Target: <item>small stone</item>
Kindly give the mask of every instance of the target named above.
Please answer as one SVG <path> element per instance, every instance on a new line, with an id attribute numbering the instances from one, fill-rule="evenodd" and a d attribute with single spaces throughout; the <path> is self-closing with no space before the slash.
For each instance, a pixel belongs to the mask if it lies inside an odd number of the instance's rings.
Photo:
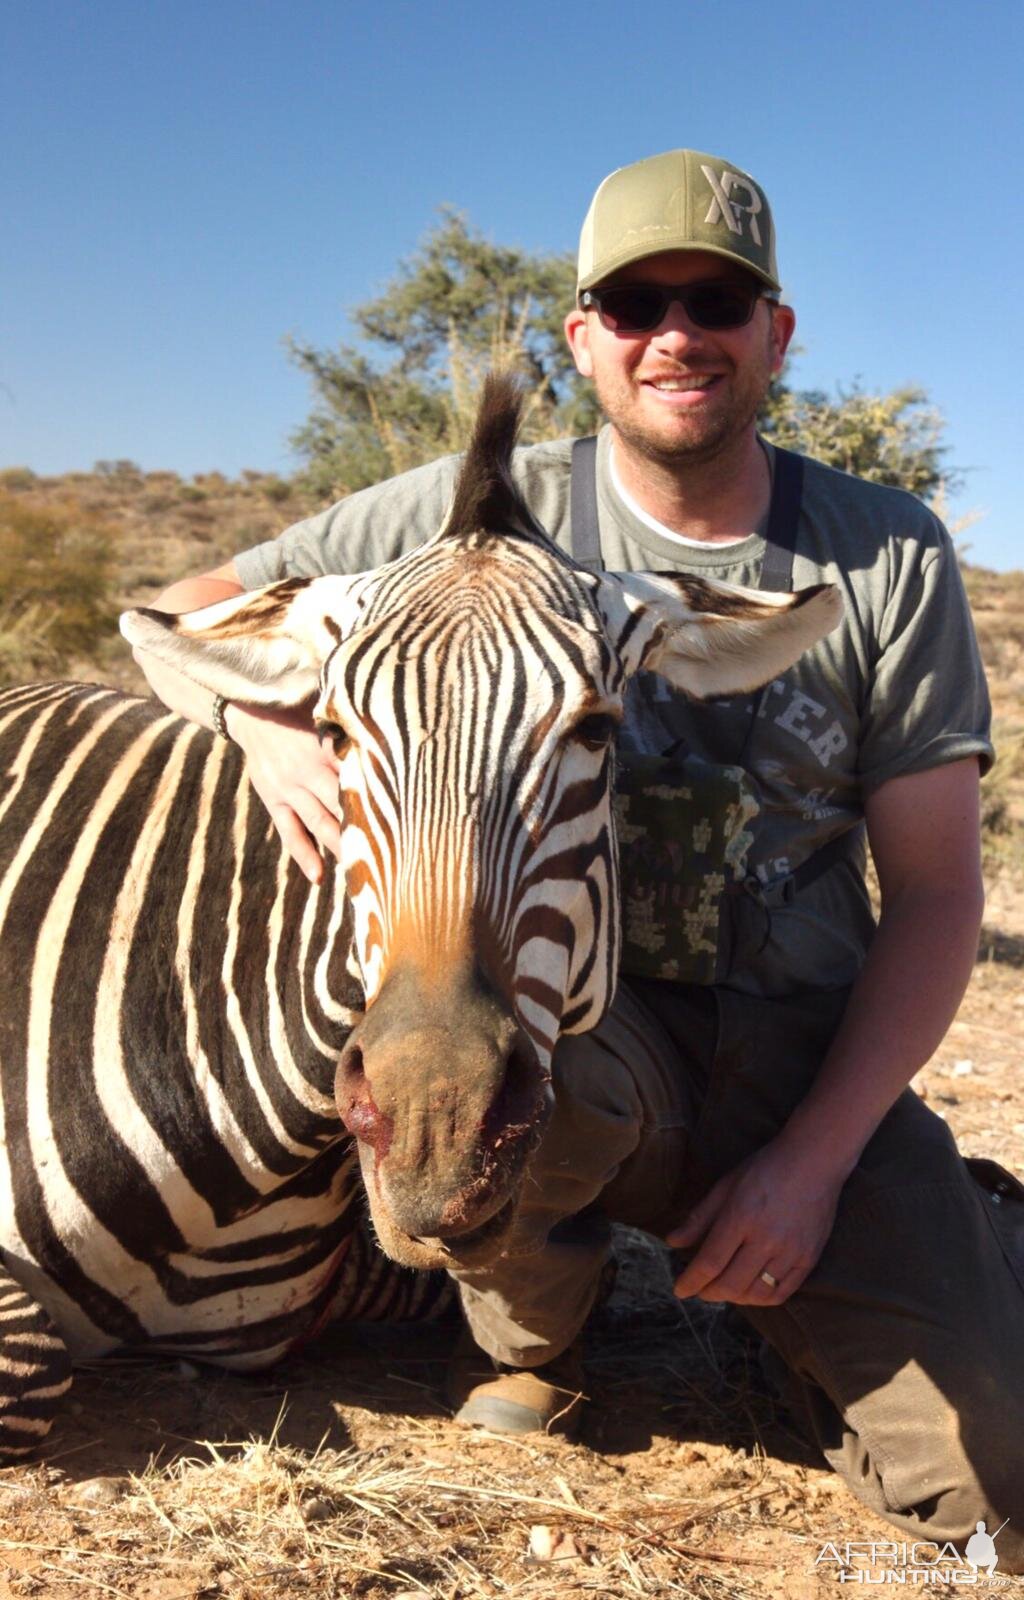
<path id="1" fill-rule="evenodd" d="M 196 1365 L 189 1361 L 182 1359 L 176 1363 L 177 1371 L 179 1376 L 189 1381 L 194 1381 L 200 1378 L 200 1370 Z"/>
<path id="2" fill-rule="evenodd" d="M 578 1557 L 580 1551 L 571 1534 L 565 1530 L 554 1529 L 547 1525 L 534 1525 L 530 1527 L 528 1560 L 539 1563 L 554 1560 L 564 1561 Z"/>
<path id="3" fill-rule="evenodd" d="M 555 1537 L 554 1532 L 548 1525 L 532 1525 L 529 1532 L 529 1555 L 535 1561 L 547 1561 L 551 1559 L 555 1544 Z"/>
<path id="4" fill-rule="evenodd" d="M 68 1499 L 73 1505 L 91 1509 L 99 1509 L 113 1504 L 123 1496 L 128 1487 L 128 1479 L 111 1477 L 97 1477 L 81 1481 L 69 1492 Z"/>
<path id="5" fill-rule="evenodd" d="M 326 1520 L 335 1514 L 335 1507 L 331 1502 L 323 1498 L 317 1497 L 303 1503 L 300 1512 L 303 1521 L 308 1524 Z"/>
<path id="6" fill-rule="evenodd" d="M 955 1077 L 965 1077 L 973 1074 L 975 1070 L 973 1061 L 965 1058 L 955 1062 L 952 1069 L 952 1075 Z"/>

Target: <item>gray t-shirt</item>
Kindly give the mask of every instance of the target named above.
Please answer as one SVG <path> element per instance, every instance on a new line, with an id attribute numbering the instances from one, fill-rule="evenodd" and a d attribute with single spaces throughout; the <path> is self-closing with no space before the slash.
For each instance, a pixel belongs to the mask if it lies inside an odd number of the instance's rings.
<path id="1" fill-rule="evenodd" d="M 863 797 L 888 780 L 976 754 L 986 771 L 992 760 L 989 699 L 972 623 L 950 538 L 936 517 L 912 495 L 864 482 L 807 458 L 793 575 L 795 589 L 826 581 L 838 584 L 846 606 L 843 624 L 766 689 L 746 759 L 763 799 L 749 863 L 765 884 L 785 876 L 863 815 Z M 441 526 L 457 473 L 458 458 L 448 457 L 357 493 L 234 559 L 241 581 L 249 589 L 284 577 L 370 570 L 418 545 Z M 767 941 L 764 913 L 752 904 L 744 913 L 740 957 L 728 981 L 732 987 L 768 995 L 850 984 L 863 962 L 874 925 L 859 863 L 841 862 L 771 914 Z M 598 507 L 603 561 L 609 570 L 683 573 L 757 587 L 764 544 L 759 530 L 730 545 L 685 546 L 647 525 L 629 508 L 611 481 L 609 428 L 600 434 L 597 458 Z M 653 675 L 642 675 L 630 689 L 626 742 L 658 754 L 683 737 L 696 753 L 716 762 L 735 762 L 744 748 L 754 705 L 748 696 L 695 705 Z M 512 471 L 535 517 L 560 546 L 570 549 L 570 439 L 516 450 Z"/>

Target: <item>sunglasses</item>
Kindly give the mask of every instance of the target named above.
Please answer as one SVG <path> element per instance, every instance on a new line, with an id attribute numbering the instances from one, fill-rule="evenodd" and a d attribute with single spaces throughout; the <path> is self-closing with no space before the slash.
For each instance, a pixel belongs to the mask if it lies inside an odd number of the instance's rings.
<path id="1" fill-rule="evenodd" d="M 707 330 L 724 330 L 738 328 L 750 322 L 759 298 L 777 301 L 777 296 L 758 285 L 718 279 L 675 286 L 651 284 L 625 284 L 585 291 L 579 296 L 581 309 L 595 308 L 604 327 L 615 334 L 650 332 L 660 325 L 672 303 L 679 301 L 692 324 Z"/>

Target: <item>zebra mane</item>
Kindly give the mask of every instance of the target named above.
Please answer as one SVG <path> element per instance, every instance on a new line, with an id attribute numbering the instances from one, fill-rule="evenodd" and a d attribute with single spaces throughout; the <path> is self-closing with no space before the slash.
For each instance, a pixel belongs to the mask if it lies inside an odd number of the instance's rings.
<path id="1" fill-rule="evenodd" d="M 519 382 L 509 373 L 489 373 L 485 379 L 473 434 L 458 477 L 441 538 L 454 537 L 474 532 L 543 534 L 511 476 L 511 461 L 522 414 L 523 396 Z"/>

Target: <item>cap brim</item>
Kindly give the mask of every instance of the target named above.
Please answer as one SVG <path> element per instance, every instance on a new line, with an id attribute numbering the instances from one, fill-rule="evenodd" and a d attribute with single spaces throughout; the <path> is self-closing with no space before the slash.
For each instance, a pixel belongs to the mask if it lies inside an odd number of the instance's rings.
<path id="1" fill-rule="evenodd" d="M 781 293 L 781 284 L 745 257 L 736 252 L 688 238 L 675 241 L 670 239 L 659 242 L 657 249 L 626 250 L 602 261 L 599 267 L 577 281 L 577 294 L 595 287 L 625 266 L 654 256 L 676 251 L 699 252 L 716 256 L 729 261 L 749 273 L 777 293 Z"/>

